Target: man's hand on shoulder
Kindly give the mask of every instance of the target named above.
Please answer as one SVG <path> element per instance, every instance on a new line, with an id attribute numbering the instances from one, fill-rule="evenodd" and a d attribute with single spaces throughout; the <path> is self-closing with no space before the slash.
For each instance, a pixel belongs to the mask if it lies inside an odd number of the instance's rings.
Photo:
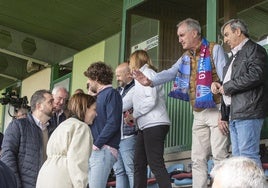
<path id="1" fill-rule="evenodd" d="M 133 70 L 133 78 L 136 80 L 141 84 L 145 86 L 153 86 L 150 84 L 152 84 L 151 80 L 150 80 L 139 70 Z"/>

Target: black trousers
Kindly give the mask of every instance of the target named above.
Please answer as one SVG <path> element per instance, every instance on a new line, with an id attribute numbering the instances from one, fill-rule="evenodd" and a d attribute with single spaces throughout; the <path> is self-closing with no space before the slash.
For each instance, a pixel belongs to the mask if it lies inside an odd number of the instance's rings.
<path id="1" fill-rule="evenodd" d="M 163 153 L 164 155 L 164 142 L 167 134 L 169 130 L 169 125 L 161 125 L 159 126 L 151 127 L 138 132 L 135 149 L 134 164 L 134 188 L 147 188 L 147 164 L 148 164 L 152 172 L 155 176 L 157 182 L 160 188 L 171 188 L 171 184 L 169 175 L 167 172 L 164 162 Z"/>

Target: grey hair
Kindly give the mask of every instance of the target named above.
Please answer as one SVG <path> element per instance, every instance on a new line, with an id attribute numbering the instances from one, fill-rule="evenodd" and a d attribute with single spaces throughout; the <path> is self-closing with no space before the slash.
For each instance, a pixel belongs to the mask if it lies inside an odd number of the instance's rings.
<path id="1" fill-rule="evenodd" d="M 247 37 L 249 37 L 249 32 L 248 28 L 246 24 L 243 20 L 239 19 L 232 19 L 228 21 L 221 27 L 221 33 L 224 37 L 224 28 L 228 25 L 230 25 L 230 27 L 233 32 L 238 29 L 240 29 L 243 34 Z"/>
<path id="2" fill-rule="evenodd" d="M 64 91 L 68 94 L 68 93 L 67 89 L 63 86 L 59 86 L 61 85 L 54 87 L 52 91 L 52 94 L 55 95 L 59 90 L 63 90 Z"/>
<path id="3" fill-rule="evenodd" d="M 39 103 L 40 103 L 46 100 L 45 95 L 46 94 L 50 94 L 51 96 L 51 92 L 48 90 L 43 89 L 41 90 L 37 90 L 31 97 L 30 103 L 31 109 L 32 112 L 36 110 L 36 104 Z"/>
<path id="4" fill-rule="evenodd" d="M 267 186 L 265 176 L 263 170 L 251 159 L 244 157 L 234 157 L 224 160 L 212 170 L 211 174 L 212 178 L 219 177 L 222 184 L 222 188 L 243 188 L 241 187 L 248 188 L 264 188 Z"/>
<path id="5" fill-rule="evenodd" d="M 188 18 L 182 21 L 177 24 L 177 28 L 181 26 L 182 24 L 186 24 L 188 28 L 188 30 L 195 30 L 197 31 L 199 36 L 201 36 L 201 28 L 200 24 L 197 20 L 190 18 Z"/>

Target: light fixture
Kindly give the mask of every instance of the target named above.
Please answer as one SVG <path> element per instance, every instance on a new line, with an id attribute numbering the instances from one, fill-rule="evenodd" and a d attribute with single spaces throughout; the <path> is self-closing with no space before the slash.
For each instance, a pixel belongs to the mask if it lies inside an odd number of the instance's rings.
<path id="1" fill-rule="evenodd" d="M 41 65 L 35 63 L 30 60 L 28 60 L 26 69 L 28 74 L 29 73 L 30 73 L 34 71 L 39 71 L 41 69 Z"/>

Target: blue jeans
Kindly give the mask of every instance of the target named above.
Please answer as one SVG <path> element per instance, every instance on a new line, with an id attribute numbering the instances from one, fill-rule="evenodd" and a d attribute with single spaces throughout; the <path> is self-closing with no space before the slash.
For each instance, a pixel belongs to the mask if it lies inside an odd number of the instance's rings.
<path id="1" fill-rule="evenodd" d="M 91 188 L 105 188 L 107 183 L 107 180 L 113 166 L 116 161 L 116 159 L 112 154 L 110 150 L 106 147 L 98 151 L 92 151 L 92 153 L 89 160 L 89 172 L 88 176 L 89 186 Z"/>
<path id="2" fill-rule="evenodd" d="M 253 159 L 261 168 L 261 164 L 259 152 L 260 136 L 262 127 L 264 120 L 265 119 L 250 119 L 248 120 L 231 120 L 230 123 L 229 130 L 230 128 L 230 133 L 232 148 L 232 155 L 235 156 L 242 156 L 247 157 Z"/>
<path id="3" fill-rule="evenodd" d="M 116 188 L 133 188 L 134 186 L 134 156 L 136 139 L 136 135 L 129 137 L 121 140 L 119 147 L 118 159 L 113 168 L 116 176 Z"/>

